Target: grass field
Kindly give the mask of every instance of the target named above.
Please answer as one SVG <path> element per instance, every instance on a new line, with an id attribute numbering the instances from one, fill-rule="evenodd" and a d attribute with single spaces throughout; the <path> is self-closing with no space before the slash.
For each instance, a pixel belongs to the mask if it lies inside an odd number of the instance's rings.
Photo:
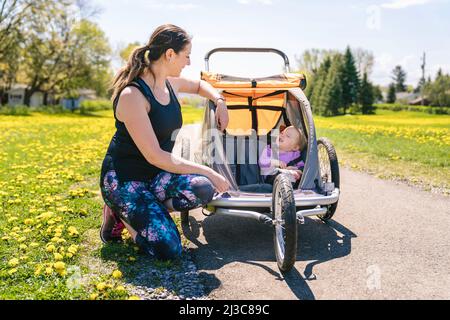
<path id="1" fill-rule="evenodd" d="M 102 200 L 99 193 L 98 180 L 101 163 L 108 143 L 114 131 L 114 124 L 110 110 L 89 115 L 57 114 L 53 115 L 33 113 L 27 116 L 0 116 L 0 246 L 0 299 L 132 299 L 126 288 L 126 277 L 138 272 L 141 256 L 136 252 L 136 248 L 129 240 L 125 246 L 103 246 L 98 238 Z M 411 183 L 448 190 L 450 142 L 450 116 L 439 116 L 422 113 L 381 111 L 377 116 L 346 116 L 330 118 L 315 117 L 319 136 L 328 136 L 336 146 L 341 164 L 357 169 L 369 171 L 381 177 L 402 179 Z M 199 121 L 203 113 L 201 109 L 186 107 L 183 112 L 184 124 Z M 161 263 L 159 268 L 171 268 L 177 266 Z"/>
<path id="2" fill-rule="evenodd" d="M 0 223 L 0 299 L 130 299 L 122 277 L 123 268 L 116 270 L 118 265 L 133 264 L 139 260 L 135 246 L 129 242 L 127 246 L 110 247 L 101 245 L 98 240 L 102 202 L 98 187 L 99 171 L 106 148 L 115 129 L 111 111 L 106 111 L 87 116 L 67 114 L 55 115 L 32 113 L 27 116 L 0 116 Z M 191 123 L 201 118 L 203 110 L 187 107 L 183 113 L 184 123 Z M 105 261 L 105 257 L 117 256 L 114 261 Z M 161 267 L 172 267 L 162 263 Z"/>
<path id="3" fill-rule="evenodd" d="M 381 110 L 375 115 L 351 115 L 329 118 L 315 117 L 318 137 L 325 136 L 332 140 L 336 147 L 341 164 L 360 170 L 367 171 L 379 177 L 400 180 L 429 190 L 433 189 L 439 192 L 449 193 L 450 183 L 450 115 L 433 115 L 424 113 L 403 111 L 399 112 Z"/>

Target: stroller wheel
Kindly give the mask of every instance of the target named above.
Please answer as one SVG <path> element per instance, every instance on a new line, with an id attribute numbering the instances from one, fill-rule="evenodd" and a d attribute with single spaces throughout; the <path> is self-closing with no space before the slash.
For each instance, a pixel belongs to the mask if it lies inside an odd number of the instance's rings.
<path id="1" fill-rule="evenodd" d="M 321 137 L 317 141 L 318 154 L 320 167 L 320 172 L 322 180 L 325 183 L 333 182 L 336 188 L 340 188 L 340 183 L 339 168 L 338 161 L 335 149 L 331 142 L 326 138 Z M 324 221 L 330 220 L 333 216 L 337 208 L 338 202 L 336 202 L 328 207 L 328 210 L 326 214 L 321 215 L 317 216 Z"/>
<path id="2" fill-rule="evenodd" d="M 276 178 L 274 182 L 272 197 L 272 214 L 275 222 L 273 235 L 276 258 L 279 269 L 283 272 L 289 271 L 293 266 L 296 260 L 297 246 L 297 225 L 296 208 L 292 185 L 288 177 L 284 174 L 279 174 Z"/>

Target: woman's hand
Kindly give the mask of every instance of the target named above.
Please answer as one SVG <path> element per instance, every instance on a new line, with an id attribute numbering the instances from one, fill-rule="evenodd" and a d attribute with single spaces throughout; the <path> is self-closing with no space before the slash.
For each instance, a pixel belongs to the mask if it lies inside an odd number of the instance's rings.
<path id="1" fill-rule="evenodd" d="M 211 170 L 211 171 L 207 177 L 208 177 L 218 192 L 221 193 L 228 191 L 230 186 L 227 180 L 221 175 Z"/>
<path id="2" fill-rule="evenodd" d="M 225 130 L 228 125 L 229 120 L 227 107 L 225 101 L 221 100 L 220 99 L 217 103 L 216 114 L 215 116 L 218 129 L 221 131 Z"/>

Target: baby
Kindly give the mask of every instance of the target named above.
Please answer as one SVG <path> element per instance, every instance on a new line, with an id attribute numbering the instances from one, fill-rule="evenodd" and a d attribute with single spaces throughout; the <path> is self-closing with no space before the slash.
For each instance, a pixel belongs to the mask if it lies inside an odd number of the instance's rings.
<path id="1" fill-rule="evenodd" d="M 264 177 L 264 183 L 272 183 L 275 176 L 278 172 L 282 172 L 286 173 L 292 177 L 293 182 L 301 178 L 302 172 L 301 170 L 304 166 L 304 162 L 299 159 L 301 154 L 300 150 L 303 150 L 307 142 L 305 137 L 302 131 L 293 126 L 289 126 L 283 130 L 277 138 L 276 142 L 279 150 L 279 155 L 278 159 L 273 159 L 272 150 L 270 146 L 268 145 L 264 148 L 259 160 L 259 162 L 261 173 Z"/>

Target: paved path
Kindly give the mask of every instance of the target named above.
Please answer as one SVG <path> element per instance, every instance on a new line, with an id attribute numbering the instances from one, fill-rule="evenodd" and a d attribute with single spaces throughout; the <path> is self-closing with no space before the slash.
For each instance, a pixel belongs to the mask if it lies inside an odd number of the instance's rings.
<path id="1" fill-rule="evenodd" d="M 326 224 L 315 218 L 307 218 L 305 225 L 299 226 L 298 249 L 297 261 L 293 270 L 287 275 L 282 275 L 277 268 L 274 254 L 271 228 L 251 220 L 216 215 L 205 218 L 199 209 L 191 212 L 190 227 L 183 230 L 190 242 L 195 263 L 200 271 L 210 297 L 214 299 L 450 299 L 450 197 L 436 195 L 393 182 L 379 179 L 369 175 L 341 168 L 341 180 L 342 194 L 334 220 Z"/>

